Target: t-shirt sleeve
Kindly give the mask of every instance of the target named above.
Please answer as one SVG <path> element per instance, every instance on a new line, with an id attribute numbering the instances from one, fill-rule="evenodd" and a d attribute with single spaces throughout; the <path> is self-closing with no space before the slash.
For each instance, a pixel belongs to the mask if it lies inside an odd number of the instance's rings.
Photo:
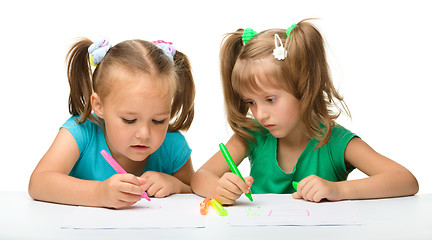
<path id="1" fill-rule="evenodd" d="M 78 116 L 72 116 L 63 124 L 61 128 L 64 128 L 68 130 L 73 136 L 78 145 L 80 153 L 81 154 L 84 150 L 85 146 L 87 145 L 86 142 L 88 138 L 86 131 L 83 130 L 82 126 L 79 126 L 81 125 L 77 123 Z"/>
<path id="2" fill-rule="evenodd" d="M 352 171 L 354 168 L 352 167 L 348 169 L 346 168 L 345 159 L 345 151 L 347 146 L 351 139 L 358 136 L 350 131 L 346 129 L 341 126 L 335 126 L 332 130 L 332 134 L 329 142 L 329 146 L 332 156 L 333 164 L 339 176 L 344 176 Z"/>
<path id="3" fill-rule="evenodd" d="M 165 149 L 170 149 L 170 150 L 166 152 L 169 154 L 169 158 L 171 159 L 171 163 L 170 165 L 172 166 L 170 174 L 174 173 L 184 166 L 184 165 L 188 160 L 190 158 L 191 154 L 192 151 L 187 142 L 184 136 L 179 132 L 168 132 L 166 138 L 166 142 L 165 140 L 163 144 Z"/>

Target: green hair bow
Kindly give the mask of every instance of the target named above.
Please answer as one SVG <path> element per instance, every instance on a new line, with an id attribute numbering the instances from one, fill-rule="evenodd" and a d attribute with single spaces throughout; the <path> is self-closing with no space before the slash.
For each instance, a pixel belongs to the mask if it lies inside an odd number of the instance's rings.
<path id="1" fill-rule="evenodd" d="M 286 34 L 287 37 L 292 37 L 292 35 L 290 36 L 291 31 L 297 26 L 297 24 L 293 24 L 287 29 Z"/>
<path id="2" fill-rule="evenodd" d="M 258 33 L 251 28 L 246 28 L 243 33 L 242 38 L 243 43 L 246 44 L 251 38 L 257 34 Z"/>

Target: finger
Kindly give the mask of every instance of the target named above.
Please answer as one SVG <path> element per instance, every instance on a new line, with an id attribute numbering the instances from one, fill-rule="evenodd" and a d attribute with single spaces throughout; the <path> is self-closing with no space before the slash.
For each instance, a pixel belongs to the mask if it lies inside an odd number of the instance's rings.
<path id="1" fill-rule="evenodd" d="M 239 192 L 233 192 L 228 189 L 221 186 L 219 186 L 216 188 L 216 192 L 217 196 L 223 197 L 230 200 L 230 201 L 234 201 L 240 197 L 242 193 L 243 192 L 237 191 Z"/>
<path id="2" fill-rule="evenodd" d="M 121 177 L 120 182 L 121 182 L 120 189 L 121 192 L 126 193 L 138 195 L 141 195 L 144 191 L 144 190 L 140 183 L 140 180 L 136 177 L 133 175 L 129 175 L 123 174 L 121 175 L 126 175 Z"/>
<path id="3" fill-rule="evenodd" d="M 232 191 L 239 194 L 244 193 L 248 193 L 249 191 L 249 186 L 238 176 L 232 173 L 231 173 L 227 175 L 227 180 L 229 181 L 234 185 L 235 185 L 237 189 L 229 189 Z"/>
<path id="4" fill-rule="evenodd" d="M 158 191 L 163 187 L 157 184 L 152 184 L 147 190 L 147 194 L 150 196 L 155 196 Z"/>
<path id="5" fill-rule="evenodd" d="M 305 198 L 309 201 L 315 201 L 314 199 L 315 195 L 319 192 L 320 189 L 318 185 L 314 183 L 309 183 L 310 187 L 308 191 L 304 196 L 304 198 Z"/>
<path id="6" fill-rule="evenodd" d="M 141 197 L 138 195 L 126 193 L 124 193 L 124 192 L 120 194 L 118 200 L 124 202 L 130 203 L 132 204 L 141 200 Z"/>
<path id="7" fill-rule="evenodd" d="M 141 177 L 142 180 L 140 180 L 140 183 L 142 183 L 141 186 L 145 191 L 149 191 L 148 190 L 154 183 L 154 181 L 153 180 L 148 178 L 149 177 Z"/>
<path id="8" fill-rule="evenodd" d="M 159 198 L 163 198 L 169 195 L 168 188 L 160 188 L 154 195 L 154 197 Z"/>
<path id="9" fill-rule="evenodd" d="M 147 181 L 147 179 L 142 177 L 138 177 L 139 183 L 140 181 L 140 186 L 144 185 Z"/>
<path id="10" fill-rule="evenodd" d="M 302 199 L 302 197 L 298 192 L 294 192 L 292 195 L 293 198 L 296 199 Z"/>
<path id="11" fill-rule="evenodd" d="M 251 188 L 254 181 L 253 177 L 252 176 L 248 176 L 246 177 L 245 178 L 245 182 L 248 186 L 249 190 Z"/>
<path id="12" fill-rule="evenodd" d="M 313 199 L 312 201 L 317 202 L 317 203 L 324 199 L 325 198 L 322 193 L 321 191 L 318 191 L 314 194 Z"/>
<path id="13" fill-rule="evenodd" d="M 311 180 L 312 176 L 313 175 L 309 176 L 301 180 L 297 185 L 297 190 L 298 192 L 302 192 L 305 185 L 307 185 L 307 183 Z"/>
<path id="14" fill-rule="evenodd" d="M 120 181 L 129 183 L 135 185 L 140 186 L 141 184 L 140 185 L 140 180 L 135 175 L 131 174 L 121 174 L 121 176 Z"/>
<path id="15" fill-rule="evenodd" d="M 129 202 L 118 200 L 120 201 L 118 201 L 112 206 L 109 208 L 118 209 L 119 209 L 127 207 L 132 205 L 136 203 L 137 202 Z"/>
<path id="16" fill-rule="evenodd" d="M 136 195 L 140 196 L 141 195 L 144 193 L 144 189 L 140 186 L 135 185 L 128 183 L 122 183 L 119 190 L 120 190 L 120 192 L 127 194 Z"/>
<path id="17" fill-rule="evenodd" d="M 236 176 L 231 173 L 226 173 L 218 180 L 217 185 L 217 187 L 220 187 L 229 190 L 229 191 L 234 193 L 241 194 L 242 192 L 240 188 L 233 182 Z"/>
<path id="18" fill-rule="evenodd" d="M 155 172 L 151 171 L 147 171 L 143 173 L 140 177 L 147 178 L 153 174 Z"/>
<path id="19" fill-rule="evenodd" d="M 218 196 L 214 198 L 221 204 L 224 205 L 233 205 L 235 202 L 235 200 L 227 198 L 223 196 Z"/>

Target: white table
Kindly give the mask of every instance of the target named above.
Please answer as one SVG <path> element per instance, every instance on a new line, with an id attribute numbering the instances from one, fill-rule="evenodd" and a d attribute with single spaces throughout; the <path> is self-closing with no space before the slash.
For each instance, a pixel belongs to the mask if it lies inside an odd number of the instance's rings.
<path id="1" fill-rule="evenodd" d="M 62 229 L 64 222 L 76 207 L 72 206 L 41 202 L 32 200 L 26 192 L 0 192 L 0 239 L 101 239 L 198 239 L 202 240 L 209 239 L 260 239 L 264 240 L 283 239 L 342 239 L 346 240 L 365 239 L 411 239 L 432 239 L 432 194 L 426 194 L 409 197 L 374 200 L 367 200 L 353 201 L 360 225 L 356 226 L 272 226 L 250 227 L 232 227 L 227 224 L 227 218 L 208 214 L 206 218 L 205 228 L 191 229 L 115 229 L 93 230 Z M 201 198 L 190 193 L 189 198 Z"/>

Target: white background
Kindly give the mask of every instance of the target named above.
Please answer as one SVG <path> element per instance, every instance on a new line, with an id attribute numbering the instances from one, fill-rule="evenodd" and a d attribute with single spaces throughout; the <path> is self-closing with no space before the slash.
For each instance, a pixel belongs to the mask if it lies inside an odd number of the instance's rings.
<path id="1" fill-rule="evenodd" d="M 224 34 L 240 28 L 250 27 L 259 32 L 269 28 L 285 28 L 305 18 L 315 17 L 321 19 L 315 22 L 327 39 L 329 63 L 336 86 L 343 95 L 352 113 L 352 120 L 342 116 L 338 122 L 357 134 L 378 152 L 402 164 L 414 173 L 420 184 L 420 193 L 432 193 L 431 156 L 429 152 L 432 147 L 431 132 L 431 91 L 432 45 L 430 4 L 425 1 L 348 1 L 235 1 L 220 0 L 216 1 L 66 1 L 3 1 L 0 5 L 0 140 L 0 191 L 26 191 L 30 175 L 37 163 L 50 146 L 60 127 L 68 117 L 68 99 L 69 89 L 66 76 L 65 57 L 68 50 L 77 37 L 87 37 L 93 40 L 106 36 L 114 43 L 135 38 L 172 41 L 178 49 L 189 56 L 193 69 L 197 91 L 196 100 L 196 114 L 192 127 L 185 135 L 193 151 L 192 160 L 196 170 L 218 150 L 218 143 L 227 141 L 232 132 L 226 123 L 219 73 L 218 58 L 220 43 Z M 248 164 L 246 160 L 239 166 L 244 175 L 248 175 Z M 350 179 L 364 177 L 358 170 L 350 174 Z"/>

